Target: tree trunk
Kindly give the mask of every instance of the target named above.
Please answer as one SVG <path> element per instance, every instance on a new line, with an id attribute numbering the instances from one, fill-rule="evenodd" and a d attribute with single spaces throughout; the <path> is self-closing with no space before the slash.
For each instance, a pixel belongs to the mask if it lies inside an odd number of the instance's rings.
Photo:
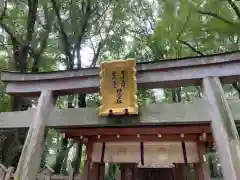
<path id="1" fill-rule="evenodd" d="M 60 174 L 61 172 L 62 167 L 64 159 L 65 159 L 65 153 L 66 155 L 65 150 L 66 152 L 68 144 L 68 140 L 66 138 L 62 138 L 61 141 L 61 148 L 60 148 L 58 153 L 57 154 L 56 160 L 54 165 L 53 168 L 56 174 Z"/>
<path id="2" fill-rule="evenodd" d="M 177 101 L 177 95 L 175 89 L 176 88 L 172 88 L 172 99 L 173 103 L 176 103 Z"/>
<path id="3" fill-rule="evenodd" d="M 82 142 L 78 142 L 76 148 L 75 158 L 74 159 L 72 163 L 72 167 L 74 171 L 74 174 L 79 174 L 80 170 L 80 166 L 82 157 L 82 146 L 83 146 Z"/>
<path id="4" fill-rule="evenodd" d="M 181 88 L 172 88 L 172 99 L 173 103 L 181 102 L 182 101 L 181 96 Z"/>

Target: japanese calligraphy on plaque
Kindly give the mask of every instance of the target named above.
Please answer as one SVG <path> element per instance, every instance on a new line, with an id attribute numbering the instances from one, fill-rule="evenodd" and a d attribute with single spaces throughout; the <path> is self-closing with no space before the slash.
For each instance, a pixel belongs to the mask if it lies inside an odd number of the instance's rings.
<path id="1" fill-rule="evenodd" d="M 121 104 L 122 102 L 123 93 L 123 89 L 127 87 L 126 86 L 125 76 L 126 78 L 125 74 L 126 74 L 124 70 L 121 70 L 120 73 L 120 87 L 116 88 L 118 87 L 115 85 L 117 85 L 116 80 L 113 75 L 113 87 L 118 89 L 116 89 L 116 102 L 117 104 Z M 114 70 L 112 74 L 116 73 L 116 70 L 115 72 Z"/>
<path id="2" fill-rule="evenodd" d="M 109 115 L 110 111 L 114 115 L 122 115 L 127 113 L 132 114 L 138 114 L 138 109 L 136 93 L 136 70 L 135 68 L 137 63 L 133 60 L 126 60 L 122 61 L 118 60 L 119 61 L 108 61 L 101 64 L 100 69 L 100 87 L 101 101 L 101 105 L 99 111 L 99 115 L 104 116 Z"/>

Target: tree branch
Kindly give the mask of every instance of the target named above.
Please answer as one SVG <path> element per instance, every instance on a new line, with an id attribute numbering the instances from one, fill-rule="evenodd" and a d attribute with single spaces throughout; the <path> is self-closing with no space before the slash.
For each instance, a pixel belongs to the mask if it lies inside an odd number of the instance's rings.
<path id="1" fill-rule="evenodd" d="M 139 31 L 141 35 L 145 36 L 149 34 L 147 29 L 144 25 L 144 27 L 140 24 L 143 24 L 142 20 L 142 16 L 143 15 L 139 14 L 139 12 L 135 10 L 140 8 L 136 5 L 136 4 L 132 6 L 135 8 L 133 8 L 133 12 L 136 14 L 138 23 L 139 23 L 139 28 L 141 31 L 142 32 Z M 133 32 L 135 31 L 133 30 L 129 30 Z"/>
<path id="2" fill-rule="evenodd" d="M 228 2 L 236 14 L 239 20 L 240 20 L 240 10 L 237 5 L 233 0 L 228 0 Z"/>
<path id="3" fill-rule="evenodd" d="M 23 44 L 17 49 L 17 53 L 15 54 L 15 58 L 18 62 L 20 66 L 20 68 L 19 66 L 21 72 L 27 72 L 27 61 L 28 55 L 30 48 L 30 43 L 31 43 L 34 30 L 34 28 L 36 20 L 37 14 L 38 0 L 28 0 L 28 9 L 27 26 L 27 30 L 25 39 Z"/>
<path id="4" fill-rule="evenodd" d="M 201 98 L 202 98 L 202 91 L 201 87 L 197 86 L 195 86 L 198 91 L 198 97 Z"/>
<path id="5" fill-rule="evenodd" d="M 198 13 L 202 14 L 203 15 L 207 15 L 222 21 L 228 24 L 232 24 L 230 25 L 236 24 L 222 17 L 215 13 L 211 12 L 206 12 L 199 10 L 198 9 Z"/>
<path id="6" fill-rule="evenodd" d="M 178 39 L 178 41 L 188 47 L 194 52 L 201 56 L 205 56 L 204 55 L 203 53 L 199 51 L 187 42 L 182 40 Z"/>
<path id="7" fill-rule="evenodd" d="M 110 7 L 110 4 L 108 4 L 108 5 L 102 13 L 100 14 L 99 15 L 93 22 L 92 24 L 94 24 L 98 22 L 100 20 L 98 19 L 102 19 L 101 18 L 107 11 Z"/>
<path id="8" fill-rule="evenodd" d="M 91 38 L 90 40 L 93 48 L 94 56 L 92 60 L 92 62 L 90 66 L 93 67 L 95 67 L 98 59 L 100 55 L 101 51 L 101 50 L 106 43 L 106 41 L 107 41 L 109 37 L 109 33 L 110 31 L 113 27 L 115 23 L 115 19 L 113 17 L 112 20 L 106 32 L 107 35 L 106 35 L 104 39 L 103 38 L 101 34 L 101 31 L 99 35 L 100 35 L 100 39 L 101 39 L 97 46 L 97 49 L 95 49 L 92 40 L 91 42 Z M 105 22 L 105 17 L 101 26 L 101 27 L 103 26 Z"/>
<path id="9" fill-rule="evenodd" d="M 236 42 L 237 46 L 239 43 L 240 37 L 238 35 Z"/>
<path id="10" fill-rule="evenodd" d="M 20 46 L 20 40 L 19 42 L 14 34 L 7 25 L 3 23 L 3 20 L 6 14 L 7 8 L 7 0 L 5 0 L 4 5 L 3 11 L 2 12 L 0 16 L 0 27 L 10 36 L 11 40 L 15 39 L 13 40 L 16 41 Z"/>
<path id="11" fill-rule="evenodd" d="M 32 68 L 32 72 L 38 72 L 39 70 L 39 61 L 45 48 L 46 48 L 48 37 L 49 34 L 51 30 L 52 19 L 49 19 L 48 14 L 48 7 L 44 5 L 43 7 L 45 19 L 45 24 L 43 25 L 44 33 L 43 31 L 43 35 L 44 36 L 40 37 L 40 47 L 36 50 L 35 51 L 34 56 L 34 60 Z"/>
<path id="12" fill-rule="evenodd" d="M 91 11 L 90 1 L 87 1 L 87 3 L 85 11 L 83 17 L 83 22 L 79 32 L 77 36 L 77 40 L 76 47 L 78 47 L 80 50 L 80 46 L 82 42 L 82 40 L 84 36 L 84 34 L 86 30 L 88 23 L 88 21 L 92 12 Z"/>
<path id="13" fill-rule="evenodd" d="M 79 32 L 77 33 L 76 42 L 75 44 L 76 48 L 77 56 L 78 68 L 81 68 L 82 65 L 81 60 L 80 50 L 83 38 L 85 34 L 88 24 L 89 19 L 92 13 L 91 8 L 91 1 L 89 0 L 90 1 L 84 2 L 83 0 L 82 5 L 82 17 L 83 21 Z M 86 3 L 88 4 L 86 5 L 85 3 Z"/>
<path id="14" fill-rule="evenodd" d="M 144 12 L 148 22 L 150 26 L 152 31 L 156 30 L 155 29 L 153 24 L 150 20 L 149 17 L 150 17 L 142 3 L 142 1 L 139 1 L 140 4 L 142 9 L 143 9 Z M 155 23 L 153 16 L 151 16 L 151 20 Z"/>
<path id="15" fill-rule="evenodd" d="M 93 50 L 94 55 L 96 53 L 94 45 L 92 39 L 91 38 L 89 39 Z"/>
<path id="16" fill-rule="evenodd" d="M 28 4 L 29 8 L 27 22 L 27 28 L 26 43 L 29 45 L 32 40 L 32 36 L 34 31 L 35 21 L 36 23 L 37 14 L 38 0 L 28 0 Z"/>
<path id="17" fill-rule="evenodd" d="M 182 31 L 179 31 L 177 38 L 178 40 L 186 28 L 187 26 L 187 22 L 188 24 L 189 19 L 191 16 L 191 11 L 189 11 L 188 16 L 187 14 L 186 21 L 185 21 L 183 26 L 181 30 Z"/>
<path id="18" fill-rule="evenodd" d="M 0 17 L 0 21 L 2 21 L 6 13 L 7 7 L 7 0 L 5 0 L 3 10 Z"/>
<path id="19" fill-rule="evenodd" d="M 57 17 L 58 23 L 60 28 L 60 32 L 61 38 L 62 39 L 65 53 L 68 63 L 68 69 L 73 69 L 74 64 L 73 59 L 73 57 L 71 51 L 71 45 L 69 41 L 68 37 L 64 29 L 64 27 L 60 14 L 60 8 L 57 4 L 56 0 L 51 0 L 53 7 L 54 10 Z"/>
<path id="20" fill-rule="evenodd" d="M 183 90 L 186 96 L 187 100 L 187 102 L 190 102 L 191 100 L 189 94 L 187 93 L 188 92 Z"/>
<path id="21" fill-rule="evenodd" d="M 177 39 L 179 42 L 188 47 L 194 52 L 199 55 L 201 56 L 205 55 L 203 53 L 199 51 L 187 42 L 180 39 L 181 34 L 183 33 L 186 27 L 188 22 L 191 15 L 191 10 L 188 14 L 185 22 L 182 29 L 181 30 L 178 34 Z"/>
<path id="22" fill-rule="evenodd" d="M 0 48 L 1 46 L 4 50 L 5 48 L 5 51 L 7 51 L 9 58 L 10 56 L 10 55 L 12 52 L 11 53 L 10 48 L 6 47 L 10 45 L 8 44 L 4 44 L 6 43 L 1 40 L 0 41 Z"/>
<path id="23" fill-rule="evenodd" d="M 21 43 L 20 42 L 14 34 L 6 24 L 4 24 L 1 20 L 0 23 L 0 27 L 10 36 L 12 43 L 13 41 L 16 42 L 19 46 Z"/>
<path id="24" fill-rule="evenodd" d="M 98 44 L 96 52 L 94 54 L 93 61 L 92 59 L 91 67 L 95 67 L 99 56 L 100 54 L 101 48 L 102 50 L 103 44 L 105 42 L 100 41 Z"/>
<path id="25" fill-rule="evenodd" d="M 24 44 L 18 39 L 20 38 L 17 38 L 13 32 L 12 32 L 8 26 L 1 21 L 0 22 L 0 27 L 9 35 L 12 42 L 13 48 L 13 52 L 17 52 L 15 51 L 19 48 L 15 48 L 21 46 Z M 29 54 L 32 54 L 32 49 L 33 48 L 29 47 Z"/>
<path id="26" fill-rule="evenodd" d="M 77 67 L 78 69 L 82 67 L 81 56 L 80 52 L 80 48 L 76 50 L 77 56 Z"/>

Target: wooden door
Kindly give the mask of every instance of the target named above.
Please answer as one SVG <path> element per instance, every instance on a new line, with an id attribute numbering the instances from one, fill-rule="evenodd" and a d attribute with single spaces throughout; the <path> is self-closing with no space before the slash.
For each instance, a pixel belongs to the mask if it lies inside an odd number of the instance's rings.
<path id="1" fill-rule="evenodd" d="M 174 169 L 172 168 L 141 168 L 138 170 L 139 174 L 139 180 L 174 180 Z"/>

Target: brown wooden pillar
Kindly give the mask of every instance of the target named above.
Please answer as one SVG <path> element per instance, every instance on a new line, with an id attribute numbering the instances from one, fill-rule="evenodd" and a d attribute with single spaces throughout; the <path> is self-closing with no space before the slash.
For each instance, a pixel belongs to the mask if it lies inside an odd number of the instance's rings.
<path id="1" fill-rule="evenodd" d="M 195 165 L 196 175 L 196 179 L 199 180 L 211 180 L 210 176 L 209 167 L 206 160 L 205 155 L 206 153 L 205 142 L 199 142 L 197 143 L 198 147 L 198 150 L 200 163 L 196 163 Z"/>
<path id="2" fill-rule="evenodd" d="M 94 162 L 93 164 L 92 162 L 91 175 L 91 180 L 104 180 L 105 172 L 105 165 L 104 163 L 100 163 Z"/>
<path id="3" fill-rule="evenodd" d="M 105 163 L 99 163 L 99 180 L 104 180 L 105 174 Z"/>
<path id="4" fill-rule="evenodd" d="M 222 86 L 219 78 L 215 77 L 208 77 L 203 79 L 204 97 L 207 101 L 209 106 L 207 108 L 211 116 L 211 122 L 212 130 L 217 147 L 223 172 L 224 179 L 239 180 L 240 178 L 240 145 L 238 133 L 235 124 L 230 108 L 226 100 Z"/>
<path id="5" fill-rule="evenodd" d="M 186 166 L 185 168 L 186 165 L 181 163 L 177 163 L 176 165 L 175 163 L 175 180 L 185 180 L 186 178 Z"/>
<path id="6" fill-rule="evenodd" d="M 93 164 L 92 162 L 91 173 L 91 180 L 98 180 L 99 174 L 99 163 L 94 162 Z"/>
<path id="7" fill-rule="evenodd" d="M 83 179 L 86 180 L 91 180 L 91 175 L 95 176 L 93 175 L 95 174 L 91 174 L 91 173 L 92 157 L 91 157 L 93 149 L 93 142 L 89 141 L 91 142 L 87 142 L 86 145 L 86 151 L 84 165 L 84 170 Z"/>

